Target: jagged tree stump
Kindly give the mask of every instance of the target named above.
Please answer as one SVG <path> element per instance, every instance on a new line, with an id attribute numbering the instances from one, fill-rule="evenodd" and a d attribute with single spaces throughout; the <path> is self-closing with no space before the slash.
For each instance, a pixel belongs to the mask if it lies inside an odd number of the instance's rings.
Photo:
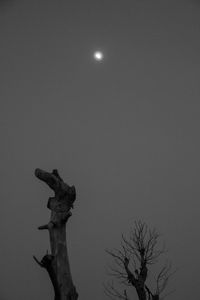
<path id="1" fill-rule="evenodd" d="M 70 187 L 67 183 L 65 183 L 58 173 L 58 172 L 55 168 L 51 173 L 44 171 L 40 169 L 35 169 L 35 176 L 39 179 L 46 183 L 55 193 L 54 197 L 50 197 L 48 201 L 47 207 L 51 210 L 51 214 L 50 221 L 45 225 L 38 227 L 39 230 L 48 230 L 50 238 L 51 254 L 46 254 L 40 262 L 34 255 L 35 261 L 42 267 L 46 269 L 52 282 L 55 294 L 55 300 L 78 300 L 78 295 L 76 289 L 73 283 L 70 268 L 68 255 L 67 251 L 66 236 L 66 224 L 70 216 L 72 215 L 70 211 L 76 198 L 76 193 L 74 185 Z"/>

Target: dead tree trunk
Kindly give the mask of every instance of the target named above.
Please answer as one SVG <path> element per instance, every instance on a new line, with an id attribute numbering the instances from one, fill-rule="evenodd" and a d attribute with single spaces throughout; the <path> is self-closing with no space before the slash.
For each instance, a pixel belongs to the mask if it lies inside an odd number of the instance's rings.
<path id="1" fill-rule="evenodd" d="M 35 169 L 35 176 L 39 179 L 45 182 L 55 193 L 54 197 L 50 197 L 48 201 L 47 207 L 51 210 L 51 214 L 50 221 L 45 225 L 38 227 L 39 230 L 48 230 L 50 238 L 51 254 L 46 254 L 40 262 L 36 257 L 34 257 L 35 261 L 42 267 L 46 269 L 48 273 L 54 289 L 55 295 L 55 300 L 78 300 L 78 295 L 76 289 L 73 283 L 70 268 L 68 255 L 67 251 L 66 236 L 66 224 L 68 220 L 71 215 L 71 209 L 75 200 L 76 196 L 75 186 L 70 186 L 64 182 L 59 175 L 57 170 L 53 170 L 51 174 L 40 169 Z"/>

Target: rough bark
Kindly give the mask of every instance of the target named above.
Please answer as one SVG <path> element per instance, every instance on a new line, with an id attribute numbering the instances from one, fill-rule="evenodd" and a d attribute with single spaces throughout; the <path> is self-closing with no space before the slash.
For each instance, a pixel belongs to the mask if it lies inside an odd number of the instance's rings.
<path id="1" fill-rule="evenodd" d="M 73 283 L 70 267 L 67 249 L 66 234 L 66 224 L 68 220 L 71 215 L 71 209 L 76 197 L 75 186 L 70 186 L 63 181 L 59 174 L 57 170 L 53 170 L 52 173 L 47 172 L 40 169 L 35 169 L 35 176 L 39 179 L 45 182 L 54 192 L 54 197 L 50 197 L 48 201 L 47 207 L 51 210 L 51 214 L 50 221 L 45 225 L 38 227 L 39 230 L 43 230 L 47 229 L 49 232 L 51 251 L 51 255 L 48 254 L 44 256 L 41 262 L 38 261 L 36 257 L 34 257 L 35 261 L 42 267 L 46 269 L 52 282 L 55 294 L 55 300 L 78 300 L 78 295 L 76 289 Z"/>

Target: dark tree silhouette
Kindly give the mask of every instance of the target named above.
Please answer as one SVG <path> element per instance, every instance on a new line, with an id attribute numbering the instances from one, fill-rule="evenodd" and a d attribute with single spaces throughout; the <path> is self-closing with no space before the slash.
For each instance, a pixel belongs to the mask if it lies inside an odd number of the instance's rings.
<path id="1" fill-rule="evenodd" d="M 121 245 L 120 249 L 111 250 L 107 250 L 107 253 L 114 259 L 114 264 L 109 267 L 109 274 L 121 284 L 128 287 L 133 287 L 136 291 L 139 300 L 159 300 L 164 298 L 163 293 L 167 285 L 169 279 L 173 272 L 171 272 L 171 265 L 167 261 L 160 270 L 155 278 L 154 289 L 151 288 L 147 282 L 148 274 L 150 267 L 157 262 L 161 255 L 165 253 L 165 247 L 159 247 L 159 238 L 160 236 L 155 229 L 151 229 L 143 222 L 139 221 L 134 223 L 135 227 L 131 230 L 128 238 L 122 235 Z M 112 299 L 117 299 L 130 300 L 126 288 L 122 293 L 117 289 L 113 282 L 104 285 L 106 295 Z"/>
<path id="2" fill-rule="evenodd" d="M 67 185 L 60 176 L 57 170 L 53 170 L 52 173 L 46 172 L 40 169 L 35 169 L 35 176 L 39 179 L 47 184 L 54 192 L 54 197 L 50 197 L 48 201 L 47 207 L 51 210 L 51 214 L 50 221 L 45 225 L 38 227 L 39 230 L 48 230 L 50 238 L 51 254 L 46 254 L 40 262 L 34 255 L 35 261 L 43 268 L 45 268 L 48 273 L 54 288 L 55 296 L 54 300 L 76 300 L 79 298 L 72 280 L 67 250 L 66 235 L 66 224 L 70 216 L 72 215 L 70 210 L 73 206 L 76 196 L 75 187 Z"/>

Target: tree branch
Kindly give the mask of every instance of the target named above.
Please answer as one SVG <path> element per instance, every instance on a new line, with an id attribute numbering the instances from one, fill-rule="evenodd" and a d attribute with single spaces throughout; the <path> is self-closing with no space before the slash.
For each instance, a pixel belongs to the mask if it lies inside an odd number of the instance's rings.
<path id="1" fill-rule="evenodd" d="M 51 280 L 52 284 L 54 288 L 55 298 L 55 300 L 60 300 L 60 291 L 59 286 L 53 264 L 54 256 L 52 255 L 46 254 L 42 259 L 40 262 L 34 255 L 33 257 L 37 264 L 41 267 L 46 269 L 48 273 Z"/>

